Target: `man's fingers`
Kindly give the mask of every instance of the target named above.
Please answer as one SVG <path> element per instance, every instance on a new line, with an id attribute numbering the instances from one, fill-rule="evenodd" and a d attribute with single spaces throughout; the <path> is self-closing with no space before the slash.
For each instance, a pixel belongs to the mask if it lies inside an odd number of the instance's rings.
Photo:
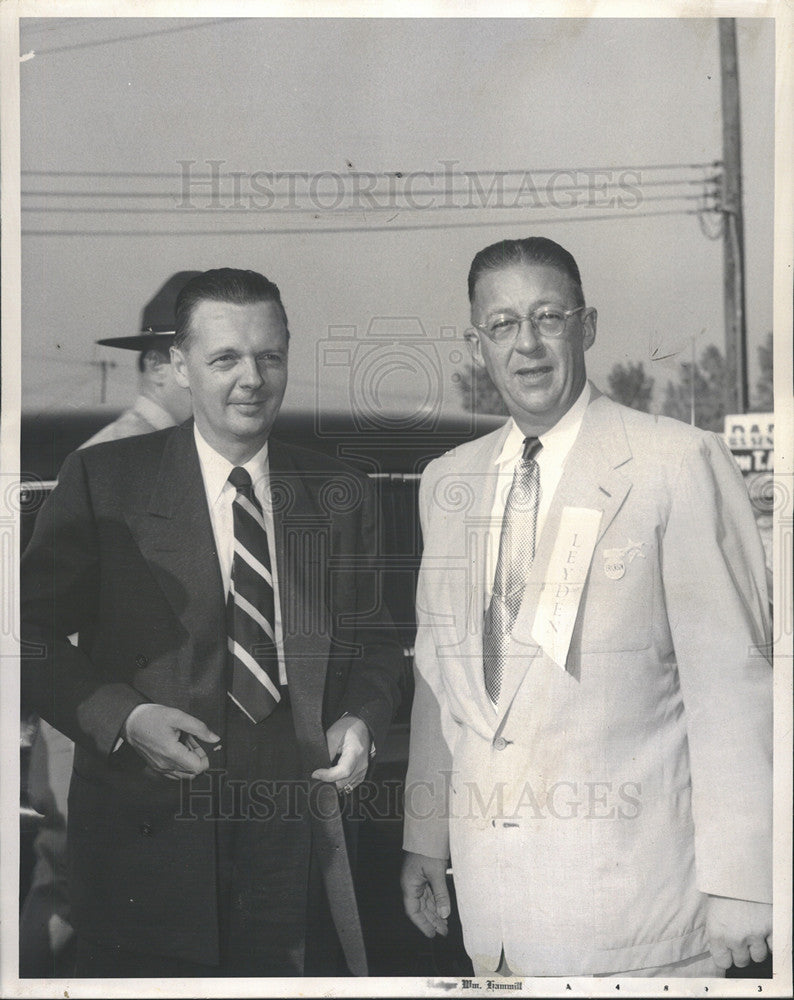
<path id="1" fill-rule="evenodd" d="M 151 767 L 159 774 L 171 777 L 180 777 L 193 778 L 207 769 L 209 764 L 206 754 L 201 757 L 176 740 L 166 748 L 155 750 L 140 750 L 148 760 Z"/>
<path id="2" fill-rule="evenodd" d="M 418 886 L 414 887 L 418 894 L 404 895 L 404 907 L 406 914 L 410 919 L 427 938 L 434 938 L 438 929 L 429 912 L 427 905 L 429 889 L 426 885 Z"/>
<path id="3" fill-rule="evenodd" d="M 328 782 L 335 782 L 341 787 L 347 783 L 356 770 L 357 764 L 357 752 L 355 747 L 349 745 L 344 747 L 341 755 L 337 764 L 329 768 L 319 769 L 312 773 L 312 777 Z"/>
<path id="4" fill-rule="evenodd" d="M 217 743 L 218 737 L 200 720 L 178 709 L 154 703 L 147 703 L 134 708 L 125 722 L 123 736 L 142 757 L 155 773 L 174 779 L 184 777 L 191 778 L 208 769 L 209 763 L 206 752 L 198 742 Z"/>
<path id="5" fill-rule="evenodd" d="M 429 871 L 429 883 L 434 899 L 434 909 L 445 922 L 451 911 L 450 899 L 447 887 L 445 873 L 438 874 L 436 871 Z M 444 925 L 446 931 L 446 923 Z"/>
<path id="6" fill-rule="evenodd" d="M 423 911 L 419 899 L 414 901 L 405 903 L 405 912 L 411 921 L 427 938 L 434 938 L 436 933 L 435 929 Z"/>
<path id="7" fill-rule="evenodd" d="M 172 725 L 185 733 L 190 734 L 205 742 L 214 743 L 218 742 L 220 737 L 211 730 L 200 720 L 178 709 L 173 709 L 173 714 L 170 720 Z"/>
<path id="8" fill-rule="evenodd" d="M 176 742 L 162 755 L 161 770 L 171 772 L 184 772 L 191 776 L 199 773 L 207 768 L 208 762 L 206 756 L 202 759 L 180 742 Z"/>
<path id="9" fill-rule="evenodd" d="M 426 886 L 424 897 L 424 913 L 436 932 L 446 937 L 448 932 L 447 923 L 446 919 L 439 911 L 439 901 L 429 886 Z"/>
<path id="10" fill-rule="evenodd" d="M 202 760 L 208 762 L 206 751 L 204 749 L 192 735 L 188 733 L 184 733 L 182 739 L 183 744 L 195 755 Z"/>
<path id="11" fill-rule="evenodd" d="M 771 938 L 772 918 L 772 904 L 716 896 L 708 896 L 706 930 L 712 954 L 717 965 L 724 970 L 734 964 L 740 968 L 746 967 L 751 960 L 762 961 L 768 951 L 765 942 Z"/>
<path id="12" fill-rule="evenodd" d="M 208 757 L 203 745 L 193 736 L 188 733 L 183 733 L 183 741 L 190 751 L 201 759 L 209 764 Z"/>
<path id="13" fill-rule="evenodd" d="M 447 918 L 450 912 L 450 905 L 445 876 L 446 864 L 445 860 L 425 857 L 421 855 L 408 853 L 404 862 L 401 878 L 405 913 L 426 937 L 433 938 L 436 934 L 447 935 Z"/>
<path id="14" fill-rule="evenodd" d="M 728 948 L 723 943 L 712 943 L 710 946 L 711 954 L 716 965 L 721 969 L 726 970 L 730 968 L 732 964 L 732 955 Z"/>

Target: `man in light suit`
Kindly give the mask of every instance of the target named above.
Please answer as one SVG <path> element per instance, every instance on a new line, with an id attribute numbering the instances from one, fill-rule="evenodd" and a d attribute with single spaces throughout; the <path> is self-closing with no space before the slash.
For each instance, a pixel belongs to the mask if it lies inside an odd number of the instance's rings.
<path id="1" fill-rule="evenodd" d="M 427 936 L 445 932 L 450 906 L 445 877 L 450 856 L 465 942 L 476 974 L 685 976 L 722 975 L 727 967 L 764 959 L 771 944 L 771 676 L 763 552 L 741 476 L 721 439 L 683 424 L 618 406 L 587 382 L 584 356 L 596 336 L 596 310 L 586 305 L 574 257 L 552 240 L 535 237 L 498 243 L 476 254 L 468 277 L 473 329 L 466 334 L 476 364 L 486 368 L 512 416 L 503 429 L 449 452 L 426 468 L 420 492 L 424 550 L 417 596 L 416 687 L 406 788 L 403 887 L 406 912 Z"/>
<path id="2" fill-rule="evenodd" d="M 77 743 L 69 803 L 70 892 L 78 938 L 76 976 L 151 976 L 336 974 L 335 933 L 352 973 L 366 975 L 366 962 L 338 796 L 351 794 L 366 774 L 372 749 L 382 743 L 393 713 L 402 651 L 378 598 L 375 506 L 367 481 L 337 462 L 269 438 L 286 387 L 289 332 L 277 286 L 256 272 L 222 269 L 196 276 L 179 294 L 172 362 L 177 380 L 191 392 L 195 420 L 175 428 L 77 451 L 64 464 L 58 486 L 42 509 L 22 565 L 22 623 L 27 652 L 22 682 L 39 713 Z M 78 648 L 66 638 L 78 631 Z"/>

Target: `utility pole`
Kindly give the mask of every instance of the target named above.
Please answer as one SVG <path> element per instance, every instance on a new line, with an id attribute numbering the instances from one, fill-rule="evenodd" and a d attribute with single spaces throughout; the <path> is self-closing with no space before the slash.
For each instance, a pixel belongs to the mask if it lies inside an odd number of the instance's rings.
<path id="1" fill-rule="evenodd" d="M 101 374 L 100 403 L 106 403 L 107 374 L 109 369 L 117 367 L 115 362 L 104 360 L 92 361 L 91 364 L 99 367 Z"/>
<path id="2" fill-rule="evenodd" d="M 747 413 L 748 403 L 747 351 L 745 308 L 745 287 L 740 108 L 735 18 L 718 18 L 720 55 L 723 134 L 723 166 L 721 208 L 723 223 L 724 307 L 725 318 L 726 378 L 726 413 Z"/>

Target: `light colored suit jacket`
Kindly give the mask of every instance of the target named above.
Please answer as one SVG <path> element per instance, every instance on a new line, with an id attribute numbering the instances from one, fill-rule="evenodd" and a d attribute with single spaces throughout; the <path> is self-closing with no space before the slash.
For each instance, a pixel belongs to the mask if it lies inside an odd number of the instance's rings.
<path id="1" fill-rule="evenodd" d="M 771 675 L 763 552 L 742 478 L 721 439 L 673 420 L 637 413 L 595 393 L 569 456 L 540 537 L 512 636 L 498 709 L 492 708 L 483 683 L 482 624 L 486 595 L 481 558 L 493 500 L 496 462 L 507 428 L 452 451 L 429 465 L 421 481 L 420 504 L 425 546 L 417 598 L 416 684 L 406 796 L 405 849 L 434 857 L 451 857 L 466 948 L 479 965 L 496 970 L 502 950 L 512 971 L 526 975 L 571 975 L 645 968 L 705 952 L 704 893 L 761 901 L 771 901 Z M 563 592 L 558 538 L 588 519 L 581 510 L 601 512 L 564 667 L 555 662 L 532 636 L 539 602 Z"/>

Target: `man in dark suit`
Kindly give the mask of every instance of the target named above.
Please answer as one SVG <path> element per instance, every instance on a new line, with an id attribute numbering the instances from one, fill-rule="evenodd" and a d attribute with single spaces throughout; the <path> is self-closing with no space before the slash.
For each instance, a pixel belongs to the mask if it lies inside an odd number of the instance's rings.
<path id="1" fill-rule="evenodd" d="M 286 388 L 289 331 L 277 286 L 255 272 L 221 269 L 195 277 L 179 294 L 172 362 L 176 379 L 191 391 L 195 420 L 175 428 L 75 452 L 64 465 L 58 486 L 42 510 L 22 565 L 22 621 L 27 650 L 22 684 L 39 713 L 77 743 L 70 797 L 70 888 L 79 940 L 77 976 L 334 975 L 337 937 L 350 972 L 364 976 L 367 969 L 338 799 L 364 779 L 373 749 L 382 743 L 395 707 L 401 650 L 378 596 L 375 506 L 366 480 L 334 461 L 269 439 Z M 78 647 L 66 638 L 77 631 Z"/>
<path id="2" fill-rule="evenodd" d="M 74 942 L 66 875 L 66 834 L 68 819 L 68 794 L 73 764 L 74 744 L 45 721 L 39 720 L 31 748 L 27 787 L 29 801 L 42 817 L 34 843 L 36 861 L 29 890 L 20 914 L 19 937 L 19 976 L 26 978 L 56 978 L 70 974 L 73 961 Z M 172 275 L 143 307 L 139 334 L 101 339 L 97 344 L 138 352 L 139 392 L 133 404 L 81 445 L 85 447 L 173 427 L 191 415 L 190 392 L 176 383 L 171 365 L 170 350 L 174 334 L 176 297 L 186 283 L 201 272 L 181 271 Z"/>

